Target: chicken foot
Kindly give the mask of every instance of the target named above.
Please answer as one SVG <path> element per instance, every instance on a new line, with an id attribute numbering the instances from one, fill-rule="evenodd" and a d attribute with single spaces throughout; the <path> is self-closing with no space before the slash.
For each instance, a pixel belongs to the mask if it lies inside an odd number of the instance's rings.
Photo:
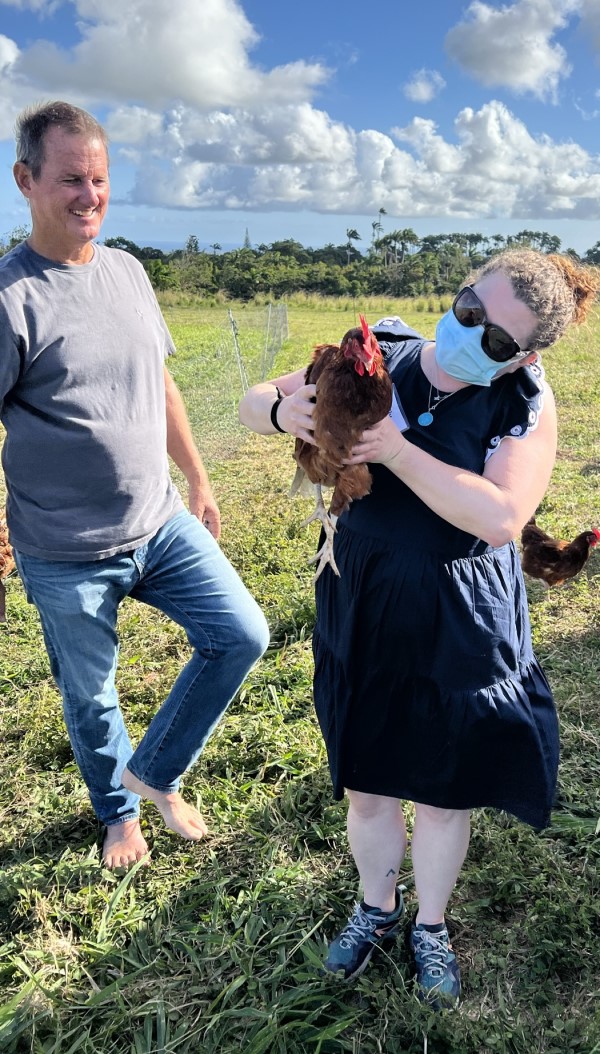
<path id="1" fill-rule="evenodd" d="M 323 499 L 321 485 L 314 484 L 317 501 L 315 509 L 309 518 L 302 522 L 302 526 L 306 526 L 317 520 L 321 523 L 325 534 L 325 540 L 319 551 L 309 560 L 309 564 L 318 563 L 317 568 L 312 583 L 316 582 L 326 565 L 330 565 L 334 573 L 339 577 L 340 573 L 333 554 L 333 545 L 336 529 L 335 522 L 337 518 L 327 512 Z"/>

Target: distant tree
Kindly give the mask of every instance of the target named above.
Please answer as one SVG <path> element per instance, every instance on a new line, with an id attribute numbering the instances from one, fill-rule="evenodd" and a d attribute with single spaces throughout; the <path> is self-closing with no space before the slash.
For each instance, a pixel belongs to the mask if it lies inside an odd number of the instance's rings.
<path id="1" fill-rule="evenodd" d="M 382 234 L 383 228 L 383 224 L 379 221 L 376 220 L 371 223 L 372 231 L 372 243 L 374 243 L 377 236 Z"/>
<path id="2" fill-rule="evenodd" d="M 163 290 L 176 288 L 180 288 L 180 281 L 178 271 L 174 265 L 159 259 L 149 259 L 144 262 L 144 267 L 153 287 L 158 290 Z"/>
<path id="3" fill-rule="evenodd" d="M 414 248 L 420 245 L 420 239 L 412 228 L 395 231 L 394 233 L 401 250 L 401 257 L 400 264 L 404 263 L 405 257 L 410 248 Z"/>
<path id="4" fill-rule="evenodd" d="M 506 248 L 506 239 L 504 235 L 500 234 L 497 234 L 490 236 L 489 241 L 493 244 L 493 248 L 492 253 L 494 254 L 499 252 Z"/>
<path id="5" fill-rule="evenodd" d="M 287 239 L 273 242 L 269 247 L 269 252 L 277 253 L 283 256 L 287 256 L 292 257 L 301 262 L 306 263 L 310 262 L 311 256 L 311 251 L 306 249 L 302 244 L 295 240 L 291 239 Z"/>
<path id="6" fill-rule="evenodd" d="M 139 257 L 142 262 L 149 260 L 156 260 L 167 261 L 168 258 L 162 250 L 158 248 L 150 246 L 144 246 L 139 249 Z"/>
<path id="7" fill-rule="evenodd" d="M 245 248 L 225 254 L 220 275 L 220 287 L 235 299 L 248 300 L 258 293 L 263 291 L 261 284 L 258 280 L 259 274 L 257 262 L 260 258 L 255 256 L 254 251 Z"/>
<path id="8" fill-rule="evenodd" d="M 389 233 L 379 238 L 374 242 L 373 248 L 380 253 L 383 264 L 387 267 L 395 258 L 395 254 L 392 249 L 392 237 Z"/>
<path id="9" fill-rule="evenodd" d="M 246 228 L 243 246 L 244 249 L 251 249 L 251 243 L 248 228 Z"/>
<path id="10" fill-rule="evenodd" d="M 473 259 L 482 255 L 481 253 L 477 251 L 478 246 L 489 240 L 480 233 L 471 233 L 466 235 L 468 250 L 468 254 L 471 259 Z"/>
<path id="11" fill-rule="evenodd" d="M 587 250 L 582 260 L 587 264 L 596 266 L 600 265 L 600 241 L 597 241 L 591 248 Z"/>
<path id="12" fill-rule="evenodd" d="M 351 258 L 354 254 L 354 250 L 353 243 L 361 240 L 361 237 L 357 230 L 353 228 L 346 229 L 346 236 L 347 240 L 346 245 L 347 263 L 349 266 Z"/>
<path id="13" fill-rule="evenodd" d="M 185 253 L 189 255 L 197 255 L 200 251 L 200 247 L 198 239 L 196 235 L 192 234 L 187 238 L 185 246 Z"/>
<path id="14" fill-rule="evenodd" d="M 421 241 L 412 228 L 392 231 L 382 237 L 375 242 L 375 247 L 381 251 L 384 264 L 388 267 L 402 265 L 404 262 L 405 256 L 409 248 L 419 246 Z"/>
<path id="15" fill-rule="evenodd" d="M 12 229 L 12 231 L 0 239 L 0 256 L 4 255 L 17 245 L 28 238 L 31 232 L 29 226 L 21 225 Z"/>
<path id="16" fill-rule="evenodd" d="M 444 241 L 445 235 L 440 235 L 432 234 L 421 237 L 420 253 L 437 253 L 439 252 Z"/>
<path id="17" fill-rule="evenodd" d="M 128 252 L 132 255 L 141 260 L 142 258 L 140 246 L 122 236 L 118 236 L 113 238 L 106 238 L 104 242 L 105 246 L 119 249 Z"/>
<path id="18" fill-rule="evenodd" d="M 347 250 L 346 246 L 336 246 L 331 243 L 327 243 L 326 245 L 313 251 L 313 261 L 316 263 L 322 262 L 330 264 L 336 263 L 341 264 L 347 262 Z"/>
<path id="19" fill-rule="evenodd" d="M 210 245 L 210 247 L 213 251 L 213 255 L 216 255 L 217 252 L 220 252 L 222 247 L 220 243 L 216 242 Z"/>
<path id="20" fill-rule="evenodd" d="M 558 236 L 552 236 L 547 234 L 543 234 L 541 245 L 542 250 L 547 253 L 556 253 L 560 252 L 561 240 Z"/>

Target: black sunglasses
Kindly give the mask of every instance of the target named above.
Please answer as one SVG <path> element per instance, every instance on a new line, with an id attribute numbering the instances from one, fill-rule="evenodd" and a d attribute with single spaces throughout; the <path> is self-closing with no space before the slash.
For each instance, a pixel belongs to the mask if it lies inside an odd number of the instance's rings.
<path id="1" fill-rule="evenodd" d="M 523 357 L 526 353 L 508 332 L 501 327 L 487 320 L 485 309 L 477 295 L 471 286 L 465 286 L 456 296 L 452 305 L 453 314 L 461 325 L 471 329 L 477 326 L 483 326 L 484 332 L 481 342 L 483 350 L 488 357 L 497 362 L 506 362 L 516 357 Z"/>

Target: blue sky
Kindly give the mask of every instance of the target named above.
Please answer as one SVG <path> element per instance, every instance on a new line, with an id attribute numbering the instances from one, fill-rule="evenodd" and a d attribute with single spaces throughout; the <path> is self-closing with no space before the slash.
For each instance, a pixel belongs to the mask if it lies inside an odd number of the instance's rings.
<path id="1" fill-rule="evenodd" d="M 525 0 L 461 3 L 451 0 L 336 2 L 305 0 L 300 5 L 251 0 L 0 0 L 0 236 L 27 220 L 27 211 L 12 181 L 14 117 L 23 106 L 43 99 L 65 98 L 87 108 L 104 122 L 111 137 L 112 201 L 103 236 L 122 235 L 141 244 L 181 246 L 192 232 L 203 245 L 241 246 L 247 228 L 253 245 L 291 236 L 306 245 L 344 242 L 348 226 L 358 229 L 366 249 L 382 207 L 383 231 L 412 226 L 418 234 L 459 231 L 509 234 L 525 228 L 548 231 L 582 253 L 600 239 L 600 0 Z"/>

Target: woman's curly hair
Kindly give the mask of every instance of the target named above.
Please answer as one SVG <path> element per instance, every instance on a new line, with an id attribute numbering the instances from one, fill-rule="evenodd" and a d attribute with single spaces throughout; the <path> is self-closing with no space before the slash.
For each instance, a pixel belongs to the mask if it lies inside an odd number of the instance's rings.
<path id="1" fill-rule="evenodd" d="M 537 317 L 538 323 L 527 349 L 532 351 L 553 345 L 571 324 L 580 324 L 586 319 L 600 289 L 600 273 L 598 269 L 580 264 L 571 257 L 558 254 L 547 254 L 531 249 L 515 249 L 502 252 L 494 256 L 466 280 L 471 284 L 489 274 L 499 271 L 505 274 L 510 281 L 516 297 L 527 305 Z"/>

